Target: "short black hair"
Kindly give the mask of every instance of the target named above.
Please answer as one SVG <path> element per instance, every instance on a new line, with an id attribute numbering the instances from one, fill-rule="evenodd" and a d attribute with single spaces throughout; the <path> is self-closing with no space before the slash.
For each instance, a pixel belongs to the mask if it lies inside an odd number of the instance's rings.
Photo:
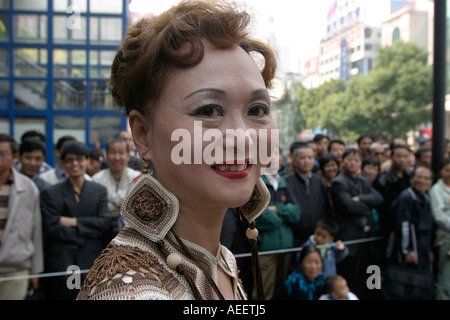
<path id="1" fill-rule="evenodd" d="M 325 166 L 325 165 L 332 161 L 333 161 L 337 164 L 338 168 L 340 164 L 339 161 L 334 154 L 328 153 L 324 154 L 319 158 L 319 166 L 322 172 Z"/>
<path id="2" fill-rule="evenodd" d="M 415 177 L 415 175 L 418 169 L 424 168 L 425 169 L 431 172 L 432 177 L 433 175 L 433 171 L 429 168 L 423 165 L 419 165 L 414 167 L 410 174 L 410 179 L 414 177 Z"/>
<path id="3" fill-rule="evenodd" d="M 362 169 L 367 165 L 373 165 L 378 167 L 379 170 L 381 167 L 381 165 L 379 159 L 375 157 L 366 157 L 362 159 L 362 163 L 361 168 Z"/>
<path id="4" fill-rule="evenodd" d="M 46 141 L 46 136 L 42 133 L 36 130 L 30 130 L 23 133 L 23 135 L 21 137 L 21 142 L 22 142 L 26 139 L 30 138 L 34 138 L 36 137 L 41 141 L 45 143 Z"/>
<path id="5" fill-rule="evenodd" d="M 432 149 L 428 147 L 420 147 L 415 153 L 415 157 L 416 159 L 420 159 L 423 154 L 427 152 L 432 152 Z"/>
<path id="6" fill-rule="evenodd" d="M 298 150 L 303 149 L 309 149 L 313 150 L 311 146 L 307 143 L 306 142 L 302 142 L 296 146 L 292 153 L 292 156 L 295 158 L 297 156 L 298 152 Z"/>
<path id="7" fill-rule="evenodd" d="M 313 245 L 307 245 L 303 247 L 302 248 L 300 252 L 298 263 L 301 264 L 307 255 L 314 252 L 318 253 L 322 261 L 322 257 L 319 250 Z"/>
<path id="8" fill-rule="evenodd" d="M 118 142 L 125 143 L 127 152 L 129 153 L 130 151 L 130 146 L 127 139 L 124 137 L 120 136 L 116 136 L 112 138 L 108 141 L 108 142 L 106 146 L 106 153 L 108 153 L 110 145 L 113 143 Z"/>
<path id="9" fill-rule="evenodd" d="M 55 148 L 62 151 L 62 149 L 65 143 L 69 141 L 74 141 L 78 140 L 73 136 L 67 135 L 59 138 L 56 144 Z"/>
<path id="10" fill-rule="evenodd" d="M 103 159 L 103 154 L 101 150 L 97 149 L 92 147 L 93 148 L 89 148 L 89 154 L 88 158 L 101 162 Z"/>
<path id="11" fill-rule="evenodd" d="M 394 154 L 396 150 L 402 149 L 406 150 L 410 152 L 414 152 L 406 145 L 396 145 L 391 148 L 392 155 Z"/>
<path id="12" fill-rule="evenodd" d="M 326 139 L 329 140 L 329 137 L 327 135 L 321 134 L 316 134 L 313 139 L 313 141 L 317 143 L 318 142 L 322 140 L 322 139 Z"/>
<path id="13" fill-rule="evenodd" d="M 370 138 L 374 143 L 375 139 L 373 135 L 366 133 L 363 134 L 361 134 L 357 140 L 357 144 L 360 145 L 361 141 L 365 138 Z"/>
<path id="14" fill-rule="evenodd" d="M 31 152 L 37 150 L 41 150 L 45 158 L 46 154 L 46 147 L 44 143 L 40 140 L 33 138 L 25 138 L 21 143 L 19 149 L 19 154 L 22 155 L 26 152 Z"/>
<path id="15" fill-rule="evenodd" d="M 0 142 L 6 142 L 10 144 L 10 149 L 11 147 L 12 154 L 16 154 L 18 151 L 18 145 L 16 141 L 13 137 L 9 135 L 4 133 L 0 133 Z"/>
<path id="16" fill-rule="evenodd" d="M 319 220 L 316 225 L 316 228 L 319 227 L 329 232 L 332 237 L 334 238 L 337 236 L 339 229 L 339 227 L 336 221 L 330 218 L 323 218 Z"/>
<path id="17" fill-rule="evenodd" d="M 345 146 L 345 142 L 343 140 L 339 139 L 333 139 L 329 141 L 328 147 L 328 151 L 330 152 L 332 144 L 336 143 Z"/>
<path id="18" fill-rule="evenodd" d="M 342 156 L 342 159 L 344 159 L 349 155 L 351 154 L 356 155 L 360 155 L 358 156 L 362 157 L 360 150 L 353 148 L 347 148 L 344 152 Z"/>
<path id="19" fill-rule="evenodd" d="M 62 151 L 61 158 L 63 161 L 67 155 L 68 153 L 72 154 L 84 156 L 87 158 L 89 157 L 89 150 L 87 146 L 85 144 L 78 141 L 69 141 L 64 147 Z"/>
<path id="20" fill-rule="evenodd" d="M 295 141 L 293 142 L 292 142 L 289 148 L 289 150 L 291 154 L 292 155 L 297 147 L 300 145 L 304 145 L 305 143 L 301 141 Z"/>
<path id="21" fill-rule="evenodd" d="M 442 170 L 446 165 L 450 164 L 450 158 L 446 158 L 442 160 L 440 166 L 440 170 Z"/>

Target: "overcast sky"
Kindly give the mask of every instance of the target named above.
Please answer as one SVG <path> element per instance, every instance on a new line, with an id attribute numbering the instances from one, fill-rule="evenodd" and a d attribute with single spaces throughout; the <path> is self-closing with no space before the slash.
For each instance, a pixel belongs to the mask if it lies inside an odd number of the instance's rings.
<path id="1" fill-rule="evenodd" d="M 299 64 L 318 55 L 320 40 L 326 33 L 327 12 L 331 4 L 332 0 L 239 0 L 236 2 L 246 2 L 254 14 L 256 21 L 254 33 L 259 37 L 266 39 L 274 35 L 276 39 L 276 45 L 279 52 L 283 71 L 288 71 L 299 72 Z M 179 1 L 173 0 L 162 0 L 158 1 L 146 0 L 132 0 L 130 7 L 130 11 L 136 11 L 141 13 L 150 12 L 157 14 L 169 8 Z"/>

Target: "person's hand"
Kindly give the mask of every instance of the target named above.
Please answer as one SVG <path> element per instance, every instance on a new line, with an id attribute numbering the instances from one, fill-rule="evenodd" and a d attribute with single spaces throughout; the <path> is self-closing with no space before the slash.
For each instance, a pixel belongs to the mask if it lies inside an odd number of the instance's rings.
<path id="1" fill-rule="evenodd" d="M 345 247 L 344 243 L 340 240 L 336 241 L 335 245 L 336 247 L 339 251 L 343 251 L 345 248 Z"/>
<path id="2" fill-rule="evenodd" d="M 418 264 L 418 258 L 416 252 L 412 251 L 410 252 L 409 253 L 405 255 L 405 259 L 406 263 L 411 263 Z"/>
<path id="3" fill-rule="evenodd" d="M 359 196 L 355 196 L 351 198 L 353 199 L 351 200 L 359 202 L 360 200 Z"/>
<path id="4" fill-rule="evenodd" d="M 61 216 L 60 218 L 60 222 L 63 226 L 70 227 L 76 227 L 77 225 L 77 219 L 75 218 Z"/>
<path id="5" fill-rule="evenodd" d="M 276 213 L 278 213 L 278 208 L 275 206 L 268 206 L 268 209 Z"/>
<path id="6" fill-rule="evenodd" d="M 38 289 L 38 286 L 39 278 L 30 278 L 29 281 L 33 289 L 36 290 Z"/>

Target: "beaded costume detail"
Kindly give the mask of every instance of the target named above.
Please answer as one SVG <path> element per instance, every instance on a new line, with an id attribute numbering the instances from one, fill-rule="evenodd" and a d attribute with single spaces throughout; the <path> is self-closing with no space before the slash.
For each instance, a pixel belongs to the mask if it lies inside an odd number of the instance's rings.
<path id="1" fill-rule="evenodd" d="M 236 261 L 232 253 L 225 247 L 220 245 L 217 254 L 213 255 L 205 249 L 186 240 L 182 240 L 184 245 L 189 251 L 191 258 L 187 256 L 174 234 L 170 230 L 178 215 L 178 200 L 155 179 L 147 175 L 143 175 L 136 183 L 122 205 L 121 212 L 126 222 L 125 226 L 95 261 L 84 282 L 78 296 L 80 300 L 122 299 L 157 300 L 187 300 L 196 299 L 187 278 L 168 266 L 165 253 L 178 253 L 182 258 L 183 270 L 198 289 L 202 299 L 209 300 L 215 300 L 219 298 L 210 283 L 208 277 L 213 280 L 217 285 L 218 279 L 217 269 L 221 268 L 231 279 L 235 299 L 247 299 L 241 282 L 238 277 Z M 251 199 L 250 209 L 245 212 L 253 220 L 262 212 L 268 200 L 264 196 L 267 189 L 261 188 L 261 178 Z M 208 276 L 201 269 L 197 264 L 201 264 Z M 253 211 L 256 207 L 257 212 Z"/>

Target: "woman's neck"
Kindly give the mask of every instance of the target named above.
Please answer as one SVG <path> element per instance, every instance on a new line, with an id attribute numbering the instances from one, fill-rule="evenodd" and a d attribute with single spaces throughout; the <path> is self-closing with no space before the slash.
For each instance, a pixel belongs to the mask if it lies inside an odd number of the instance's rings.
<path id="1" fill-rule="evenodd" d="M 181 238 L 194 243 L 202 247 L 215 256 L 219 247 L 223 221 L 226 209 L 214 208 L 208 209 L 204 208 L 198 209 L 191 209 L 188 207 L 180 204 L 180 210 L 178 218 L 173 227 L 173 231 Z"/>

